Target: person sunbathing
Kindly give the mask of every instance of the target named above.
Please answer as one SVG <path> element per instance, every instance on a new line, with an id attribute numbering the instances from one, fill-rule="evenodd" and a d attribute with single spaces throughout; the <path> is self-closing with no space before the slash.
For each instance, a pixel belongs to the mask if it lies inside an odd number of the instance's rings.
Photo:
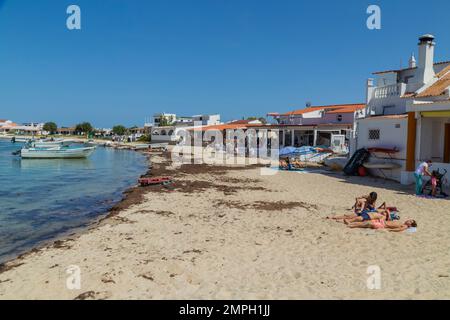
<path id="1" fill-rule="evenodd" d="M 392 232 L 400 232 L 404 231 L 408 229 L 417 227 L 416 221 L 412 219 L 409 219 L 402 223 L 398 221 L 385 221 L 383 218 L 378 220 L 372 220 L 361 222 L 353 222 L 346 225 L 350 228 L 367 228 L 380 230 L 378 229 L 386 229 Z"/>
<path id="2" fill-rule="evenodd" d="M 304 164 L 300 161 L 296 159 L 295 158 L 292 162 L 292 164 L 294 167 L 295 168 L 300 169 L 304 167 Z"/>
<path id="3" fill-rule="evenodd" d="M 287 170 L 289 165 L 288 163 L 289 159 L 280 159 L 279 162 L 279 167 L 280 169 L 284 169 Z"/>
<path id="4" fill-rule="evenodd" d="M 347 214 L 338 216 L 330 217 L 331 216 L 326 217 L 327 219 L 340 220 L 344 221 L 346 220 L 355 222 L 359 222 L 364 221 L 378 219 L 376 218 L 380 216 L 384 216 L 387 221 L 399 220 L 401 218 L 398 214 L 398 209 L 395 207 L 389 207 L 384 203 L 375 210 L 370 211 L 368 210 L 364 210 L 358 213 Z"/>
<path id="5" fill-rule="evenodd" d="M 352 218 L 345 219 L 343 220 L 345 224 L 347 224 L 355 222 L 361 222 L 373 220 L 386 220 L 388 216 L 386 210 L 378 210 L 380 211 L 370 212 L 365 211 L 358 215 Z"/>

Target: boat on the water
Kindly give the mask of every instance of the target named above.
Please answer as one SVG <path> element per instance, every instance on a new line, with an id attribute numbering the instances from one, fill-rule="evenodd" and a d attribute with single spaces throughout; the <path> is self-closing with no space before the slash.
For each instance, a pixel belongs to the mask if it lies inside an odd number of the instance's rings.
<path id="1" fill-rule="evenodd" d="M 60 145 L 52 147 L 35 147 L 31 145 L 28 145 L 21 149 L 20 154 L 23 159 L 69 159 L 86 158 L 94 152 L 96 148 L 95 146 L 83 146 L 81 147 L 63 146 Z"/>
<path id="2" fill-rule="evenodd" d="M 76 142 L 72 140 L 68 140 L 60 138 L 56 139 L 51 138 L 49 139 L 30 140 L 31 145 L 38 148 L 42 148 L 60 146 L 67 146 Z"/>

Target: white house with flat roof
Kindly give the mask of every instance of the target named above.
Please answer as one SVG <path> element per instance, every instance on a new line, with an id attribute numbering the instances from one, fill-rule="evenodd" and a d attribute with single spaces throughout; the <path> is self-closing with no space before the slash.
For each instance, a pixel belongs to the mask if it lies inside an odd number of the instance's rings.
<path id="1" fill-rule="evenodd" d="M 177 139 L 177 133 L 181 130 L 186 130 L 200 126 L 208 126 L 217 125 L 221 124 L 219 114 L 209 115 L 196 115 L 188 117 L 182 117 L 175 114 L 158 113 L 154 115 L 154 121 L 153 125 L 146 125 L 149 129 L 151 133 L 151 140 L 157 142 L 175 142 Z"/>
<path id="2" fill-rule="evenodd" d="M 367 83 L 367 118 L 358 121 L 358 128 L 356 140 L 357 148 L 380 147 L 397 148 L 399 152 L 384 159 L 398 162 L 402 166 L 389 175 L 393 178 L 405 184 L 413 183 L 413 173 L 416 167 L 421 161 L 430 160 L 434 162 L 433 169 L 445 169 L 450 172 L 450 62 L 434 62 L 435 39 L 433 35 L 427 34 L 419 38 L 418 49 L 418 62 L 413 54 L 410 59 L 408 68 L 376 72 L 377 80 L 369 79 Z"/>

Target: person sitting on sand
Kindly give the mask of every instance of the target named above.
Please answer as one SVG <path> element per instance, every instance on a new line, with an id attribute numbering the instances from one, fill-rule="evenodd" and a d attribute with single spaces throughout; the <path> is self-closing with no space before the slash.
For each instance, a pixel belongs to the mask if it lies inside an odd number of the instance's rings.
<path id="1" fill-rule="evenodd" d="M 366 210 L 367 211 L 375 211 L 376 207 L 375 209 L 377 198 L 377 194 L 376 192 L 372 192 L 368 195 L 363 196 L 355 198 L 355 203 L 353 207 L 355 211 L 356 214 Z"/>
<path id="2" fill-rule="evenodd" d="M 356 222 L 348 223 L 347 227 L 354 228 L 359 228 L 382 229 L 386 229 L 392 232 L 400 232 L 404 231 L 408 229 L 417 227 L 417 224 L 415 220 L 411 219 L 406 220 L 403 224 L 398 221 L 386 221 L 383 219 L 378 220 L 372 220 L 361 222 Z"/>
<path id="3" fill-rule="evenodd" d="M 294 168 L 292 163 L 290 159 L 288 158 L 284 158 L 286 159 L 280 159 L 280 161 L 279 168 L 283 170 L 288 170 L 288 171 L 293 169 Z"/>
<path id="4" fill-rule="evenodd" d="M 286 169 L 288 165 L 287 164 L 286 160 L 282 159 L 280 159 L 279 162 L 279 168 L 282 169 Z"/>
<path id="5" fill-rule="evenodd" d="M 303 163 L 300 161 L 296 159 L 292 161 L 292 165 L 295 166 L 293 167 L 299 169 L 304 168 L 304 163 Z"/>

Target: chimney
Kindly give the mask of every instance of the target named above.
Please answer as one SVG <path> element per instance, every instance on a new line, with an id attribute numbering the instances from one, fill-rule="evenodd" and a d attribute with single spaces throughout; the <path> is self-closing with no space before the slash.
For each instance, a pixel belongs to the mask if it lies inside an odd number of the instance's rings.
<path id="1" fill-rule="evenodd" d="M 375 88 L 374 83 L 374 79 L 370 78 L 367 80 L 366 91 L 366 104 L 370 104 L 369 103 L 372 99 L 374 94 Z"/>
<path id="2" fill-rule="evenodd" d="M 409 60 L 409 68 L 416 68 L 417 66 L 416 60 L 414 54 L 413 52 Z"/>
<path id="3" fill-rule="evenodd" d="M 434 68 L 434 49 L 435 45 L 434 40 L 434 36 L 430 34 L 426 34 L 419 38 L 419 60 L 417 72 L 417 80 L 419 84 L 424 85 L 428 83 L 432 80 L 435 75 Z"/>

